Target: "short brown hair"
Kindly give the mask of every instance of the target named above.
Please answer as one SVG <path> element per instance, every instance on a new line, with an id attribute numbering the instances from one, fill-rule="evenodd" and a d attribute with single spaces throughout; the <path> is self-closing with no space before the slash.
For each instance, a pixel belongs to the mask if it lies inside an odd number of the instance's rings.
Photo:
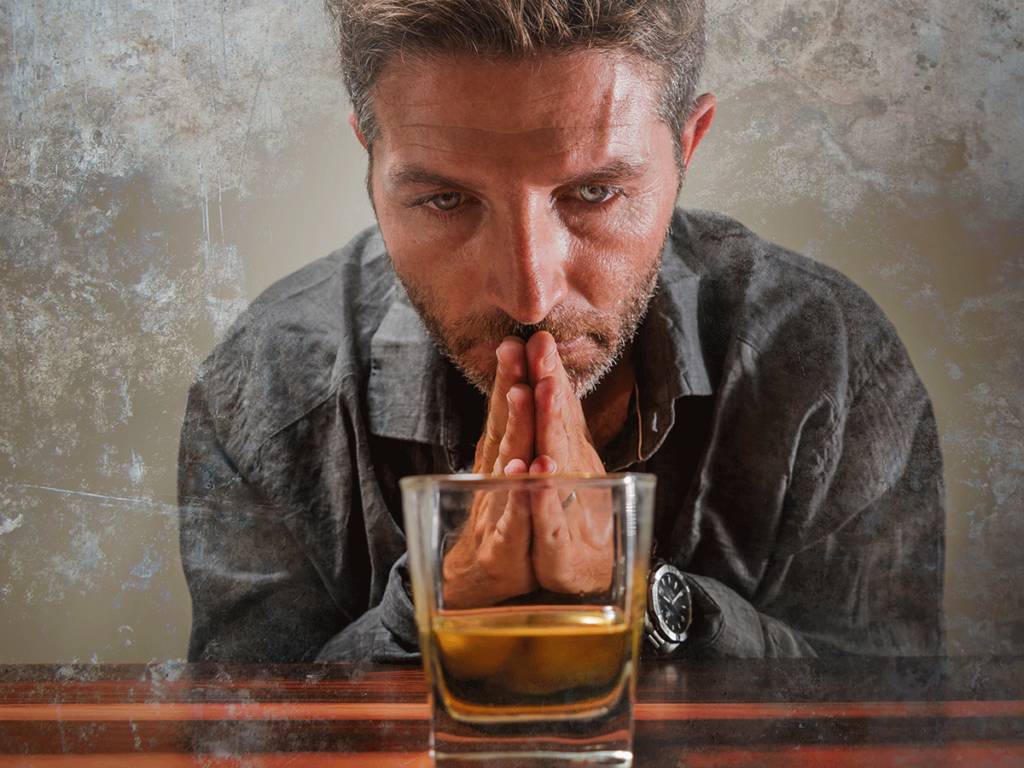
<path id="1" fill-rule="evenodd" d="M 705 50 L 704 0 L 326 0 L 340 51 L 343 74 L 358 125 L 368 144 L 376 139 L 378 131 L 372 101 L 374 84 L 388 63 L 397 55 L 469 55 L 516 61 L 547 53 L 558 54 L 589 50 L 613 50 L 627 52 L 654 66 L 662 75 L 659 117 L 670 126 L 677 142 L 692 106 Z"/>

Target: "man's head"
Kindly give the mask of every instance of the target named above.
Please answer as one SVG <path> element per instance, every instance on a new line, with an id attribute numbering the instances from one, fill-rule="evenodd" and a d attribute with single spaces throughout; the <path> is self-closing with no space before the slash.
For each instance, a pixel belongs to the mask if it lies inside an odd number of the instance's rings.
<path id="1" fill-rule="evenodd" d="M 364 57 L 358 66 L 345 64 L 354 103 L 353 126 L 371 157 L 370 192 L 392 264 L 415 307 L 437 341 L 470 380 L 486 392 L 494 378 L 496 347 L 506 335 L 550 330 L 578 397 L 590 393 L 620 358 L 644 314 L 655 285 L 663 245 L 683 171 L 714 113 L 714 97 L 692 98 L 694 84 L 671 68 L 638 49 L 668 48 L 666 25 L 701 38 L 699 15 L 683 24 L 680 4 L 596 2 L 593 18 L 570 0 L 514 3 L 503 0 L 330 0 L 337 4 L 346 61 Z M 368 16 L 385 26 L 385 18 L 403 18 L 401 44 L 367 21 Z M 699 45 L 691 41 L 685 56 L 699 58 Z M 502 28 L 488 26 L 497 14 L 506 18 Z M 478 42 L 467 42 L 471 27 Z"/>
<path id="2" fill-rule="evenodd" d="M 513 62 L 545 55 L 601 51 L 627 53 L 651 65 L 659 89 L 658 114 L 678 138 L 692 108 L 705 51 L 704 0 L 325 0 L 335 22 L 334 29 L 339 46 L 345 83 L 350 95 L 358 128 L 368 144 L 373 145 L 379 132 L 372 94 L 378 78 L 389 65 L 410 56 L 423 59 L 464 55 Z"/>

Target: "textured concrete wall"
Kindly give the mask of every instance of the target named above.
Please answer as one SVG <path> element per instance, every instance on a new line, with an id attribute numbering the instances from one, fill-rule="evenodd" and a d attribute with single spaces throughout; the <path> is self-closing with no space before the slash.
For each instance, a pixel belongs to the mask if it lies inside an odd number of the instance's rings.
<path id="1" fill-rule="evenodd" d="M 157 661 L 184 657 L 190 610 L 178 559 L 173 488 L 177 434 L 187 389 L 197 364 L 245 303 L 273 280 L 334 248 L 372 220 L 363 189 L 364 160 L 344 121 L 347 110 L 318 0 L 152 0 L 6 0 L 0 11 L 0 463 L 0 662 L 72 660 Z M 953 652 L 1024 651 L 1024 343 L 1024 14 L 1016 0 L 994 0 L 967 5 L 949 0 L 710 0 L 712 57 L 705 83 L 721 97 L 717 122 L 699 151 L 683 193 L 683 204 L 730 212 L 768 237 L 838 267 L 866 287 L 896 322 L 935 400 L 948 466 L 948 600 Z"/>

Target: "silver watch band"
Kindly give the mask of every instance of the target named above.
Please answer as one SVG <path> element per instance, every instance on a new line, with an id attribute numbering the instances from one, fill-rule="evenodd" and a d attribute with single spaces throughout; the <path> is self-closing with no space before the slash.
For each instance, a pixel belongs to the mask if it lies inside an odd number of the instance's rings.
<path id="1" fill-rule="evenodd" d="M 681 646 L 683 641 L 674 642 L 670 641 L 661 634 L 651 621 L 649 608 L 645 613 L 644 620 L 644 635 L 658 655 L 667 655 L 671 653 Z"/>

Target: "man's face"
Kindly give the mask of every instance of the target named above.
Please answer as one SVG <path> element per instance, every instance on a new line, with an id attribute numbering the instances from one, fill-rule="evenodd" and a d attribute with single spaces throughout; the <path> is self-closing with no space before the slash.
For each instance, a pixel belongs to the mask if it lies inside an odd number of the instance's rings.
<path id="1" fill-rule="evenodd" d="M 486 392 L 494 380 L 497 344 L 507 335 L 551 331 L 578 397 L 591 390 L 615 362 L 641 320 L 654 285 L 680 179 L 671 131 L 656 115 L 658 92 L 655 79 L 634 59 L 605 52 L 587 52 L 510 64 L 475 58 L 408 59 L 391 65 L 378 80 L 374 104 L 381 132 L 372 147 L 371 189 L 379 224 L 397 275 L 429 330 L 469 379 Z"/>

